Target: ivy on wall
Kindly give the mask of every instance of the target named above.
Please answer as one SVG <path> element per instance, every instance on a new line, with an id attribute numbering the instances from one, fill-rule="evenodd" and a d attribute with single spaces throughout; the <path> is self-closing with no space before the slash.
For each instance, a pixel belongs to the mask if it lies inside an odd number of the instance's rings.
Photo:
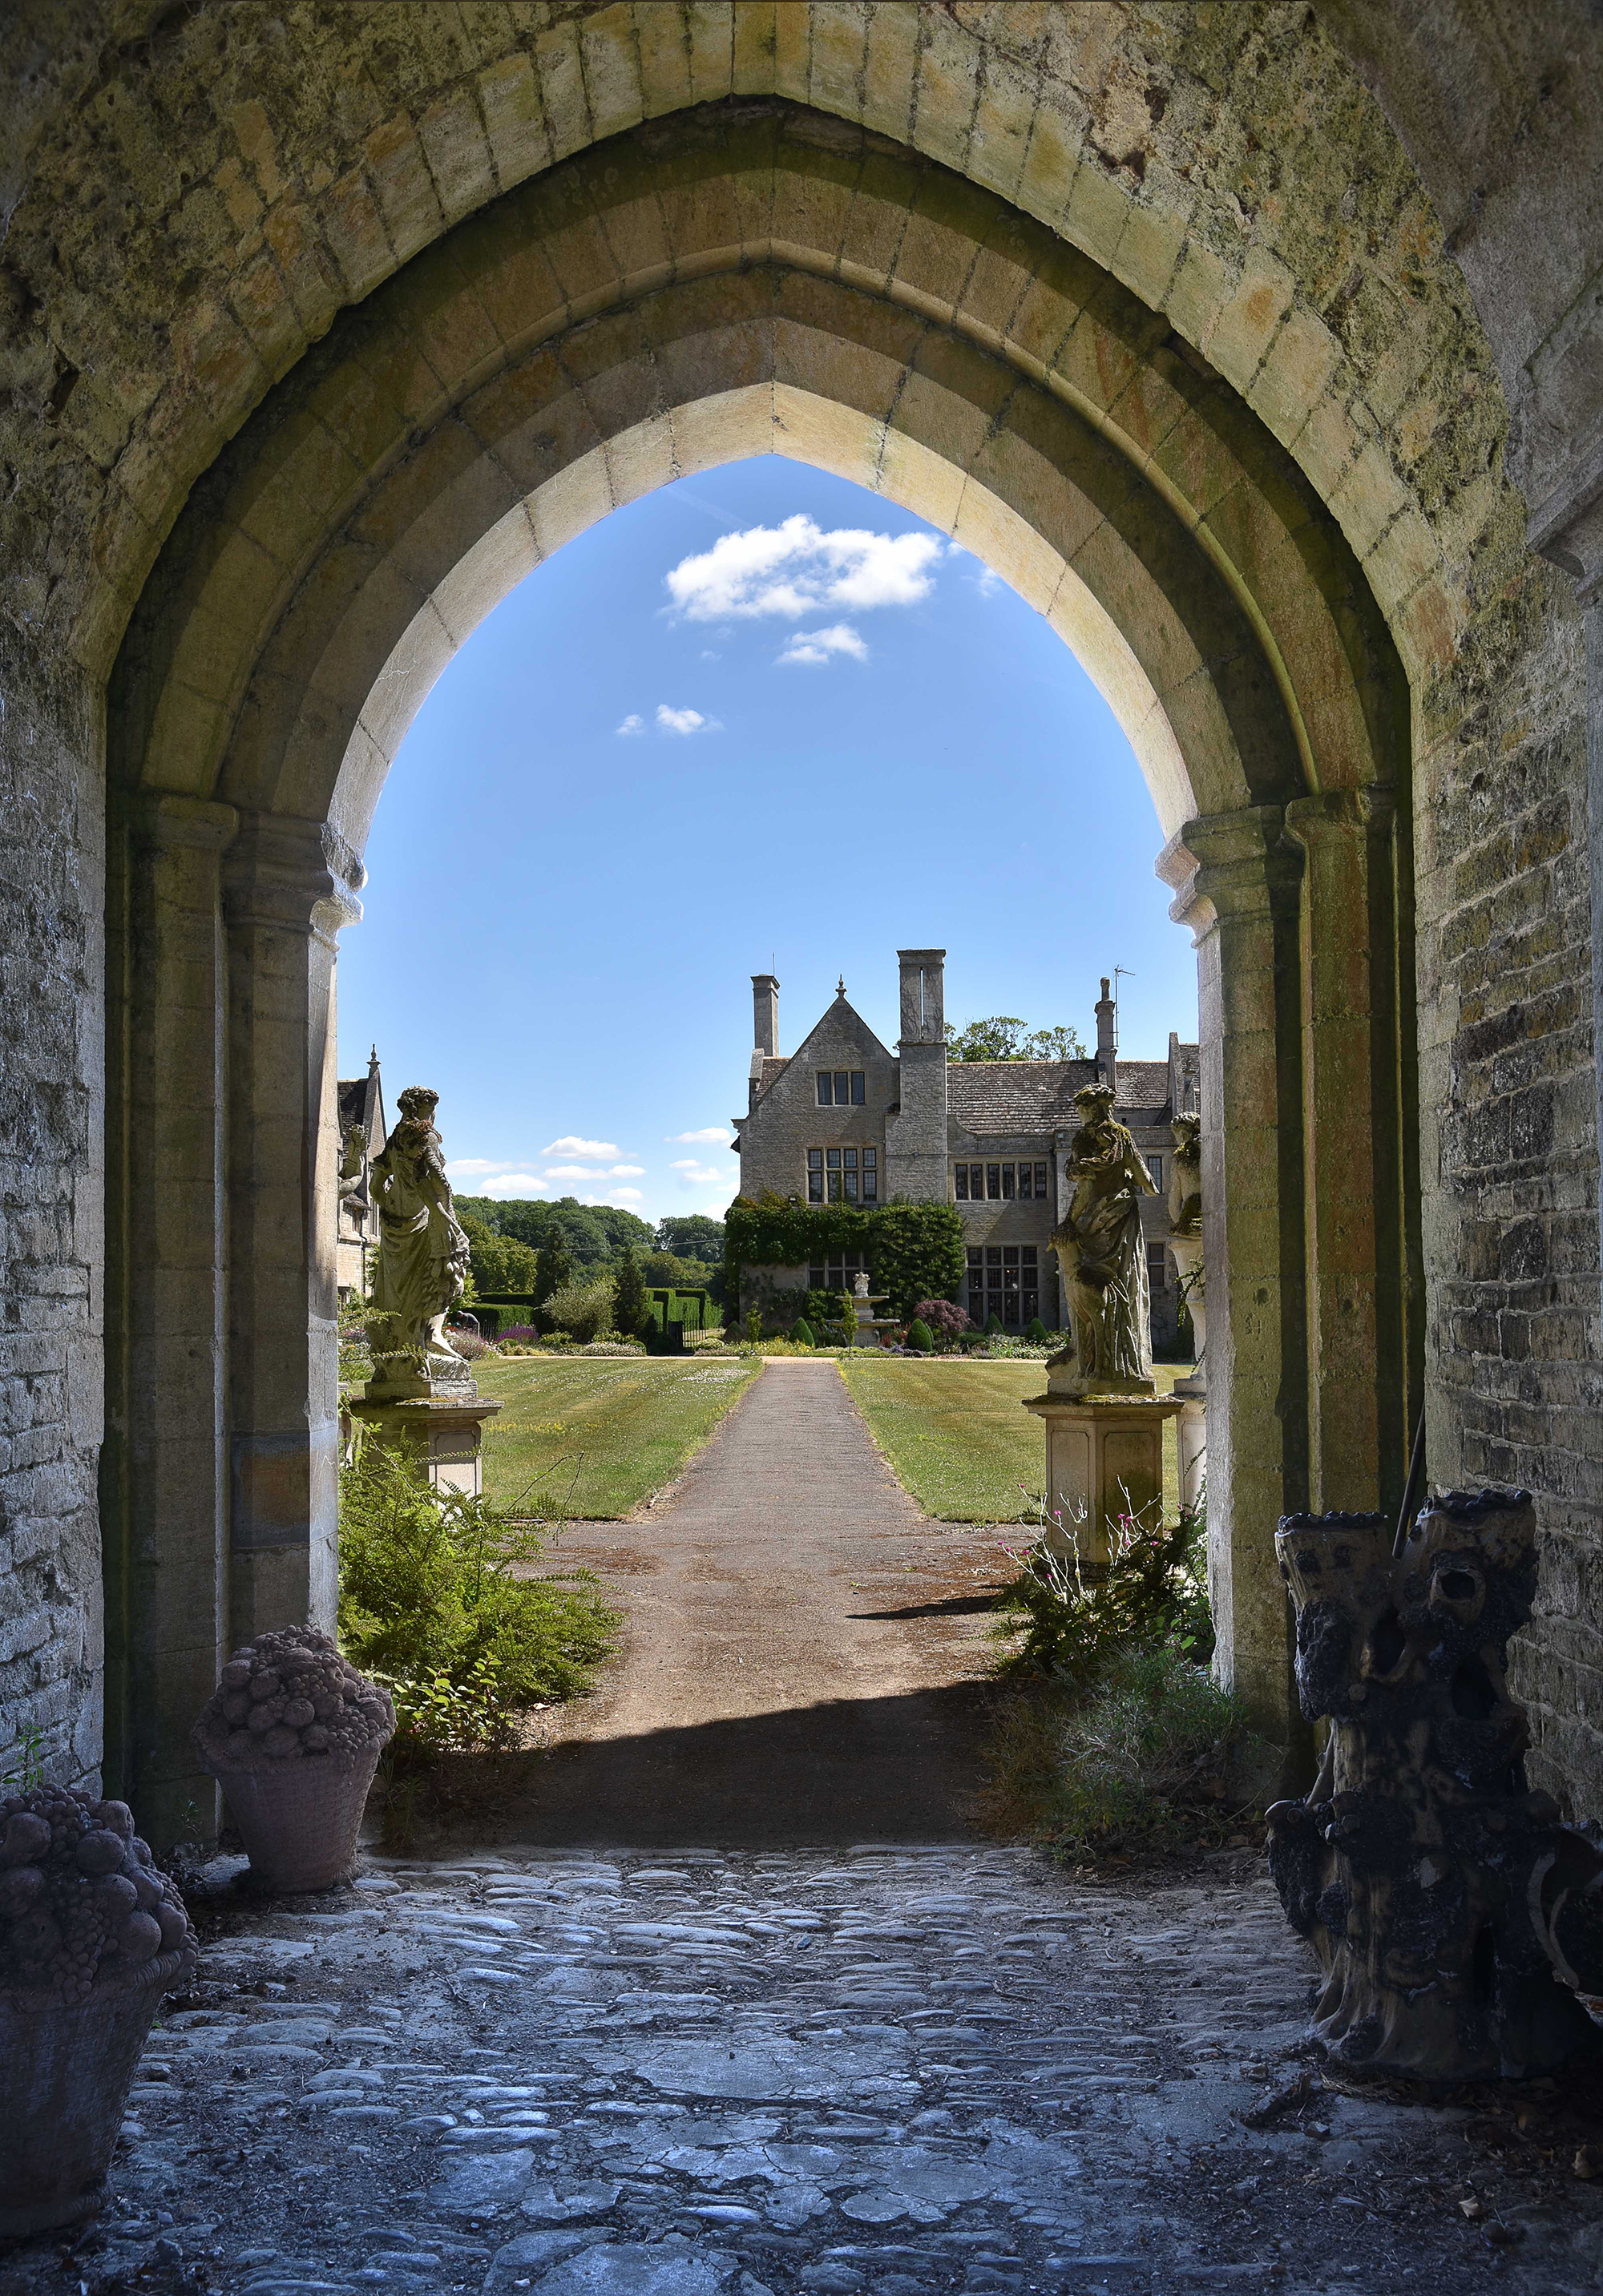
<path id="1" fill-rule="evenodd" d="M 950 1204 L 896 1200 L 870 1210 L 843 1203 L 812 1207 L 767 1191 L 758 1201 L 737 1196 L 726 1217 L 726 1297 L 731 1302 L 739 1300 L 742 1267 L 757 1266 L 804 1267 L 850 1251 L 865 1257 L 875 1292 L 887 1295 L 894 1313 L 906 1316 L 920 1299 L 956 1299 L 965 1278 L 966 1259 L 960 1219 Z"/>

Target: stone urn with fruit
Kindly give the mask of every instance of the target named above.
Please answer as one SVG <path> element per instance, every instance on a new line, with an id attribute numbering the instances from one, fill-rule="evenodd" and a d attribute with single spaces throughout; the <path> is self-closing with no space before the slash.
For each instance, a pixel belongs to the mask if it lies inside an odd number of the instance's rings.
<path id="1" fill-rule="evenodd" d="M 0 2238 L 21 2238 L 72 2225 L 103 2205 L 106 2174 L 135 2067 L 162 1996 L 186 1980 L 194 1967 L 195 1942 L 181 1898 L 170 1880 L 157 1870 L 126 1806 L 54 1786 L 0 1799 Z"/>
<path id="2" fill-rule="evenodd" d="M 382 1749 L 395 1729 L 394 1710 L 389 1694 L 349 1666 L 330 1637 L 308 1627 L 297 1626 L 265 1633 L 233 1653 L 193 1734 L 203 1765 L 221 1784 L 259 1881 L 270 1889 L 292 1894 L 327 1888 L 349 1877 L 363 1811 Z"/>

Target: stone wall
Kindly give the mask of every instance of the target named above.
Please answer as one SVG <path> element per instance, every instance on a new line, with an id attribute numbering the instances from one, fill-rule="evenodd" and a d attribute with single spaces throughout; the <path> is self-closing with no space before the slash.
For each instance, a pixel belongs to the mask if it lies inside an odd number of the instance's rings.
<path id="1" fill-rule="evenodd" d="M 96 1477 L 103 1412 L 103 786 L 98 702 L 70 664 L 44 677 L 13 628 L 0 621 L 0 1275 L 4 1305 L 0 1330 L 0 1772 L 11 1742 L 36 1731 L 50 1775 L 74 1781 L 94 1776 L 101 1756 L 102 1594 Z"/>
<path id="2" fill-rule="evenodd" d="M 765 1191 L 807 1201 L 807 1152 L 810 1147 L 874 1146 L 879 1161 L 879 1201 L 886 1200 L 884 1111 L 896 1093 L 896 1063 L 846 999 L 836 998 L 740 1127 L 740 1191 L 753 1199 Z M 865 1102 L 861 1107 L 821 1108 L 817 1102 L 816 1071 L 838 1069 L 865 1073 Z"/>
<path id="3" fill-rule="evenodd" d="M 93 1761 L 97 1630 L 89 1553 L 97 1410 L 101 691 L 156 555 L 199 479 L 311 343 L 461 218 L 586 145 L 701 103 L 770 94 L 853 124 L 988 188 L 1112 275 L 1153 315 L 1153 335 L 1076 386 L 1105 392 L 1132 436 L 1158 426 L 1155 350 L 1224 379 L 1328 507 L 1384 615 L 1410 682 L 1417 891 L 1421 1228 L 1399 1279 L 1426 1304 L 1432 1472 L 1515 1476 L 1536 1490 L 1544 1543 L 1541 1607 L 1525 1663 L 1551 1777 L 1593 1808 L 1603 1799 L 1598 1578 L 1603 1572 L 1597 1116 L 1590 1070 L 1596 981 L 1587 888 L 1587 666 L 1570 578 L 1534 556 L 1517 478 L 1570 518 L 1558 561 L 1592 571 L 1571 510 L 1589 498 L 1565 452 L 1596 436 L 1587 282 L 1596 277 L 1597 74 L 1564 75 L 1593 20 L 1573 4 L 1525 12 L 1566 54 L 1525 54 L 1496 0 L 1310 10 L 1260 0 L 1229 8 L 670 4 L 327 11 L 78 0 L 18 12 L 23 64 L 0 97 L 0 664 L 7 865 L 20 889 L 0 911 L 5 1042 L 5 1535 L 0 1696 L 49 1722 L 58 1771 Z M 930 312 L 972 298 L 980 324 L 1010 326 L 982 266 L 917 283 Z M 1436 70 L 1459 110 L 1434 140 L 1399 96 Z M 915 226 L 864 239 L 862 261 L 915 270 L 929 240 Z M 1419 167 L 1339 44 L 1379 25 L 1377 84 Z M 1454 186 L 1459 116 L 1493 122 L 1494 142 Z"/>

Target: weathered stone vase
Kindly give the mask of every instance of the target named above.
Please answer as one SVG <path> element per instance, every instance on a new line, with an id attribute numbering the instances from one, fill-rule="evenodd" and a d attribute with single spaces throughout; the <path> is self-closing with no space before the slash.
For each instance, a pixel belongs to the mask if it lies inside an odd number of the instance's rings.
<path id="1" fill-rule="evenodd" d="M 46 1992 L 0 1993 L 0 2239 L 21 2238 L 73 2225 L 104 2205 L 106 2177 L 135 2068 L 167 1986 L 162 1981 L 102 1995 L 70 2006 Z"/>
<path id="2" fill-rule="evenodd" d="M 1430 1499 L 1396 1558 L 1382 1516 L 1287 1517 L 1276 1538 L 1280 1568 L 1296 1605 L 1296 1677 L 1303 1715 L 1330 1723 L 1319 1777 L 1305 1800 L 1279 1802 L 1268 1812 L 1270 1866 L 1290 1922 L 1311 1944 L 1325 1972 L 1311 2028 L 1338 2061 L 1353 2067 L 1438 2080 L 1544 2073 L 1599 2049 L 1599 2034 L 1577 1995 L 1603 1991 L 1603 1855 L 1559 1821 L 1557 1803 L 1525 1785 L 1526 1722 L 1504 1682 L 1508 1639 L 1529 1618 L 1535 1588 L 1534 1519 L 1528 1493 L 1492 1489 Z"/>
<path id="3" fill-rule="evenodd" d="M 267 1888 L 291 1893 L 324 1890 L 350 1876 L 363 1811 L 381 1750 L 395 1729 L 394 1710 L 389 1694 L 349 1666 L 330 1637 L 307 1626 L 266 1632 L 233 1653 L 195 1726 L 193 1739 L 201 1761 L 220 1784 L 243 1839 L 256 1878 Z"/>
<path id="4" fill-rule="evenodd" d="M 156 1869 L 124 1803 L 95 1800 L 69 1789 L 44 1787 L 0 1801 L 0 2239 L 23 2238 L 74 2224 L 99 2209 L 134 2068 L 160 2003 L 194 1967 L 195 1942 L 182 1901 L 169 1879 Z"/>
<path id="5" fill-rule="evenodd" d="M 254 1875 L 265 1887 L 288 1894 L 324 1890 L 350 1878 L 361 1822 L 382 1747 L 374 1743 L 350 1759 L 329 1758 L 272 1770 L 218 1768 L 215 1772 L 243 1838 Z"/>

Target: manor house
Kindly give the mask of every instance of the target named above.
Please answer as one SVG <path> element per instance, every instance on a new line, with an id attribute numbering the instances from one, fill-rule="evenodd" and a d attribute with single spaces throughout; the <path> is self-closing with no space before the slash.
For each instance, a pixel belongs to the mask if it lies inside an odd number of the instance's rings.
<path id="1" fill-rule="evenodd" d="M 793 1055 L 777 1054 L 777 980 L 771 972 L 753 976 L 754 1031 L 747 1111 L 736 1119 L 742 1193 L 875 1205 L 897 1197 L 954 1202 L 962 1218 L 968 1264 L 964 1304 L 976 1326 L 993 1314 L 1015 1331 L 1038 1316 L 1053 1329 L 1064 1326 L 1065 1303 L 1049 1234 L 1061 1218 L 1065 1155 L 1077 1124 L 1074 1094 L 1099 1078 L 1114 1088 L 1116 1111 L 1145 1155 L 1157 1191 L 1144 1203 L 1155 1349 L 1172 1349 L 1180 1304 L 1175 1265 L 1166 1247 L 1172 1118 L 1198 1109 L 1199 1049 L 1171 1032 L 1166 1060 L 1126 1062 L 1117 1055 L 1116 1004 L 1102 980 L 1095 1056 L 1064 1062 L 949 1060 L 943 1004 L 944 950 L 900 950 L 900 1032 L 895 1053 L 885 1048 L 841 991 Z M 861 1259 L 845 1252 L 802 1269 L 767 1271 L 777 1286 L 848 1288 Z"/>

